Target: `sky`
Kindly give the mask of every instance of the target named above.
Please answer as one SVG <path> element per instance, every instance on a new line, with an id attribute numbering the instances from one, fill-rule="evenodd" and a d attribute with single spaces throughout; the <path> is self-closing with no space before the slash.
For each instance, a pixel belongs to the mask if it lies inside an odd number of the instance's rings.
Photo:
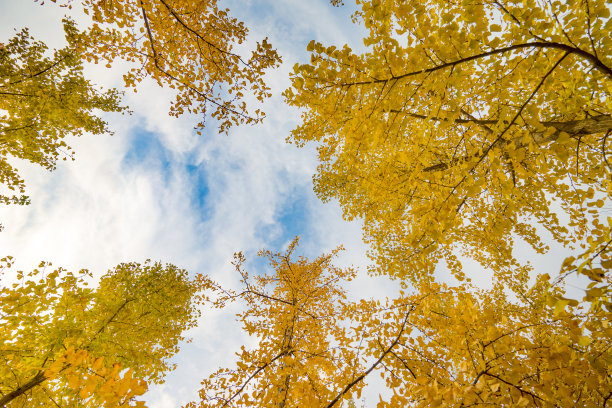
<path id="1" fill-rule="evenodd" d="M 123 99 L 133 113 L 129 115 L 111 114 L 104 116 L 115 135 L 88 135 L 67 141 L 75 151 L 75 161 L 60 162 L 53 173 L 25 162 L 16 163 L 25 179 L 31 202 L 30 206 L 0 206 L 0 219 L 5 228 L 0 234 L 0 255 L 13 255 L 18 269 L 31 269 L 44 260 L 71 270 L 90 269 L 97 277 L 120 262 L 154 260 L 172 263 L 189 271 L 191 275 L 203 273 L 229 287 L 237 287 L 237 277 L 230 264 L 234 252 L 242 251 L 248 259 L 247 267 L 261 272 L 267 264 L 255 258 L 259 249 L 282 251 L 297 234 L 301 237 L 298 253 L 315 257 L 342 244 L 346 248 L 336 263 L 341 266 L 355 265 L 364 268 L 368 263 L 359 222 L 345 222 L 336 203 L 323 204 L 312 192 L 312 177 L 317 165 L 314 147 L 298 149 L 284 141 L 299 121 L 299 112 L 283 104 L 281 92 L 289 86 L 289 73 L 296 61 L 307 61 L 306 44 L 313 39 L 329 44 L 354 43 L 357 49 L 361 43 L 360 28 L 350 23 L 351 9 L 331 7 L 326 0 L 304 2 L 295 0 L 236 0 L 223 3 L 250 28 L 249 40 L 256 41 L 267 37 L 283 58 L 283 66 L 266 76 L 274 96 L 262 106 L 269 116 L 261 125 L 236 127 L 227 135 L 219 134 L 210 120 L 201 137 L 192 129 L 200 118 L 186 115 L 177 119 L 167 115 L 173 93 L 145 80 L 136 93 L 127 92 Z M 150 408 L 173 408 L 195 399 L 200 381 L 217 368 L 230 365 L 241 345 L 249 343 L 234 320 L 235 309 L 214 313 L 205 311 L 197 327 L 187 334 L 194 341 L 183 345 L 175 360 L 178 368 L 168 376 L 164 385 L 151 387 L 144 399 Z M 44 7 L 29 0 L 0 0 L 0 42 L 27 26 L 34 38 L 44 40 L 51 49 L 64 46 L 60 20 L 65 11 L 49 1 Z M 362 273 L 362 278 L 351 284 L 351 295 L 357 297 L 382 296 L 394 293 L 397 287 L 383 278 L 371 278 Z M 93 65 L 86 66 L 86 77 L 103 86 L 122 88 L 121 75 L 127 67 L 117 64 L 111 69 Z"/>
<path id="2" fill-rule="evenodd" d="M 0 221 L 6 229 L 0 233 L 0 256 L 13 255 L 18 268 L 29 270 L 43 260 L 75 271 L 86 267 L 99 276 L 117 263 L 150 259 L 172 263 L 192 273 L 204 273 L 227 287 L 237 287 L 237 277 L 230 264 L 234 252 L 242 251 L 248 259 L 247 268 L 260 273 L 266 265 L 255 258 L 259 249 L 282 251 L 297 234 L 301 237 L 299 253 L 315 257 L 342 244 L 345 248 L 336 263 L 340 266 L 357 265 L 364 273 L 348 288 L 353 298 L 393 296 L 398 286 L 386 279 L 366 276 L 367 248 L 361 238 L 361 223 L 343 221 L 338 203 L 321 203 L 312 191 L 312 177 L 317 165 L 315 148 L 309 147 L 299 149 L 284 140 L 299 122 L 299 112 L 283 104 L 282 91 L 289 86 L 289 72 L 296 62 L 309 60 L 305 47 L 312 38 L 326 45 L 361 47 L 362 29 L 350 23 L 351 7 L 334 8 L 325 0 L 232 0 L 221 3 L 228 6 L 234 15 L 246 23 L 253 41 L 268 37 L 285 61 L 280 68 L 266 76 L 274 96 L 262 106 L 269 116 L 261 125 L 235 127 L 227 135 L 218 133 L 210 120 L 201 137 L 192 129 L 200 118 L 186 115 L 176 119 L 167 115 L 173 93 L 145 80 L 136 93 L 126 92 L 124 101 L 134 113 L 104 115 L 115 135 L 90 135 L 68 141 L 75 153 L 75 161 L 61 162 L 53 173 L 27 163 L 19 163 L 32 203 L 28 206 L 0 206 Z M 164 385 L 152 386 L 144 398 L 150 408 L 174 408 L 196 399 L 200 381 L 219 366 L 230 366 L 241 345 L 254 340 L 245 338 L 234 318 L 236 308 L 222 311 L 205 311 L 197 327 L 187 334 L 194 341 L 183 345 L 175 359 L 178 368 L 168 376 Z M 48 1 L 43 7 L 31 0 L 0 0 L 0 42 L 27 26 L 34 38 L 45 40 L 50 47 L 62 47 L 63 39 L 60 20 L 65 11 Z M 104 87 L 122 88 L 121 76 L 126 67 L 118 63 L 111 69 L 93 65 L 86 66 L 86 76 Z M 378 402 L 376 380 L 366 393 L 366 400 Z M 540 267 L 558 271 L 558 265 L 543 260 Z"/>

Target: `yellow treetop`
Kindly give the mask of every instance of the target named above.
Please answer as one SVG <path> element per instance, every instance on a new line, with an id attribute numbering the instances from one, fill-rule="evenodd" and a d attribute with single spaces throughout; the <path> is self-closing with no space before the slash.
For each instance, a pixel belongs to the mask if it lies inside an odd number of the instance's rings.
<path id="1" fill-rule="evenodd" d="M 612 366 L 610 313 L 600 310 L 594 314 L 586 305 L 563 298 L 561 290 L 551 286 L 547 279 L 541 277 L 527 295 L 518 299 L 508 298 L 502 284 L 488 291 L 478 290 L 465 286 L 450 288 L 433 285 L 416 294 L 395 299 L 386 307 L 392 310 L 379 324 L 366 325 L 370 340 L 369 354 L 381 353 L 382 345 L 397 344 L 381 363 L 385 369 L 379 370 L 391 392 L 377 404 L 377 408 L 486 406 L 495 407 L 603 407 L 612 397 Z M 397 338 L 404 320 L 411 331 Z M 400 307 L 411 302 L 413 306 L 408 312 Z"/>
<path id="2" fill-rule="evenodd" d="M 106 122 L 96 115 L 96 111 L 113 112 L 124 110 L 119 105 L 119 93 L 114 90 L 104 92 L 83 77 L 81 56 L 77 50 L 75 26 L 71 21 L 65 19 L 64 24 L 68 46 L 49 55 L 47 46 L 43 42 L 33 40 L 26 28 L 0 46 L 0 185 L 19 194 L 10 196 L 0 191 L 0 203 L 7 204 L 12 203 L 27 204 L 29 200 L 25 194 L 25 185 L 16 168 L 9 162 L 9 158 L 24 159 L 50 170 L 54 170 L 58 159 L 72 158 L 71 151 L 65 140 L 69 136 L 79 136 L 87 133 L 100 134 L 109 132 Z"/>
<path id="3" fill-rule="evenodd" d="M 325 406 L 337 396 L 342 401 L 351 395 L 342 393 L 342 387 L 358 377 L 361 362 L 351 346 L 352 340 L 342 322 L 347 317 L 343 310 L 347 302 L 342 283 L 352 279 L 356 272 L 352 269 L 338 269 L 330 263 L 337 250 L 328 255 L 323 255 L 311 261 L 301 257 L 296 260 L 291 258 L 297 244 L 296 238 L 285 253 L 273 253 L 266 251 L 259 254 L 268 258 L 272 273 L 250 277 L 243 267 L 244 258 L 240 253 L 235 256 L 235 265 L 242 278 L 243 289 L 237 292 L 221 290 L 216 305 L 221 306 L 230 300 L 239 298 L 245 301 L 245 310 L 238 315 L 246 333 L 260 341 L 255 349 L 243 348 L 237 355 L 238 361 L 235 369 L 222 368 L 203 381 L 199 402 L 188 403 L 187 408 L 204 407 L 243 407 L 250 406 L 264 408 L 316 407 Z M 359 382 L 354 392 L 359 392 L 363 385 Z"/>
<path id="4" fill-rule="evenodd" d="M 0 295 L 0 406 L 13 407 L 33 406 L 42 407 L 109 407 L 141 405 L 132 398 L 145 393 L 148 380 L 158 384 L 173 366 L 167 360 L 178 351 L 178 342 L 184 339 L 182 332 L 194 325 L 199 313 L 197 306 L 202 299 L 199 291 L 206 286 L 206 279 L 190 281 L 186 272 L 173 266 L 147 262 L 143 264 L 131 263 L 120 264 L 102 277 L 96 289 L 87 288 L 91 275 L 85 270 L 75 274 L 62 269 L 50 270 L 48 264 L 42 263 L 40 268 L 28 273 L 18 272 L 15 283 L 4 277 Z M 11 266 L 10 258 L 3 258 L 1 267 L 5 270 Z"/>
<path id="5" fill-rule="evenodd" d="M 248 29 L 244 24 L 231 16 L 228 9 L 219 8 L 216 0 L 120 0 L 111 2 L 100 0 L 83 0 L 82 9 L 93 19 L 93 25 L 82 33 L 82 55 L 89 61 L 106 63 L 110 67 L 112 61 L 118 58 L 132 63 L 132 68 L 124 76 L 126 86 L 136 89 L 136 84 L 149 75 L 160 85 L 166 85 L 176 90 L 177 95 L 170 112 L 174 117 L 186 112 L 204 115 L 200 127 L 204 124 L 206 115 L 210 115 L 219 122 L 219 131 L 227 131 L 232 125 L 258 123 L 264 116 L 258 108 L 251 112 L 247 102 L 250 98 L 260 102 L 271 95 L 263 77 L 266 70 L 276 67 L 281 59 L 266 38 L 256 43 L 250 55 L 245 51 Z M 70 4 L 65 0 L 53 0 L 63 5 Z"/>
<path id="6" fill-rule="evenodd" d="M 360 0 L 361 9 L 354 18 L 364 23 L 369 33 L 364 41 L 368 51 L 358 55 L 347 46 L 340 48 L 310 42 L 311 64 L 295 65 L 292 88 L 285 92 L 288 103 L 305 109 L 302 123 L 289 138 L 299 145 L 313 141 L 318 142 L 320 163 L 314 189 L 323 200 L 338 199 L 347 218 L 362 217 L 381 272 L 408 277 L 415 281 L 427 279 L 442 258 L 459 279 L 464 277 L 457 255 L 469 256 L 504 276 L 512 270 L 512 281 L 525 283 L 528 269 L 511 254 L 515 239 L 527 241 L 539 254 L 548 250 L 541 233 L 545 229 L 553 239 L 569 248 L 600 251 L 611 241 L 610 222 L 602 218 L 602 207 L 611 206 L 612 184 L 612 97 L 612 22 L 609 5 L 604 0 L 582 1 L 440 1 Z M 596 249 L 588 239 L 591 230 L 600 228 L 592 220 L 605 226 Z"/>

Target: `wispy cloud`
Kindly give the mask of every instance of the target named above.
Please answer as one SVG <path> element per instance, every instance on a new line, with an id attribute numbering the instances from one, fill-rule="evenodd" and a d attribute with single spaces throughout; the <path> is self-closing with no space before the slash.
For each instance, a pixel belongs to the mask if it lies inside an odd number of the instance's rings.
<path id="1" fill-rule="evenodd" d="M 150 258 L 173 263 L 194 273 L 205 273 L 227 285 L 235 285 L 237 278 L 229 264 L 235 251 L 242 251 L 253 261 L 257 250 L 265 247 L 279 251 L 297 234 L 302 235 L 302 250 L 313 257 L 343 243 L 347 249 L 339 260 L 343 265 L 367 263 L 359 224 L 343 222 L 337 204 L 323 205 L 313 194 L 311 179 L 316 167 L 315 149 L 299 149 L 284 142 L 290 131 L 298 122 L 300 113 L 284 105 L 280 92 L 289 85 L 288 74 L 296 60 L 305 60 L 305 45 L 313 38 L 329 43 L 341 44 L 356 39 L 356 28 L 347 25 L 346 10 L 332 9 L 325 0 L 307 2 L 291 1 L 235 1 L 230 5 L 249 26 L 253 41 L 268 36 L 284 57 L 283 67 L 267 76 L 275 96 L 265 104 L 268 119 L 259 126 L 235 128 L 229 135 L 217 134 L 211 121 L 202 136 L 196 135 L 193 128 L 199 118 L 186 116 L 178 119 L 166 115 L 173 93 L 145 80 L 137 93 L 128 92 L 124 99 L 134 112 L 132 116 L 108 115 L 115 136 L 86 136 L 71 142 L 77 159 L 60 164 L 55 172 L 50 173 L 27 163 L 20 164 L 33 203 L 26 207 L 0 206 L 0 218 L 7 229 L 0 234 L 0 253 L 15 255 L 19 267 L 30 268 L 43 259 L 71 269 L 89 268 L 98 275 L 120 262 Z M 194 399 L 201 379 L 220 365 L 230 365 L 240 345 L 248 342 L 233 319 L 231 310 L 205 314 L 199 327 L 191 332 L 193 343 L 183 345 L 175 359 L 179 368 L 169 376 L 165 385 L 152 387 L 146 398 L 152 408 L 169 408 Z M 64 11 L 51 4 L 42 7 L 33 3 L 1 0 L 0 35 L 8 39 L 12 27 L 30 26 L 34 36 L 48 40 L 51 46 L 62 47 L 61 18 Z M 119 65 L 110 70 L 100 66 L 87 66 L 87 74 L 93 81 L 108 87 L 122 87 L 121 74 L 126 67 Z M 377 286 L 364 279 L 360 290 L 370 295 Z M 252 261 L 248 266 L 260 268 L 262 262 Z M 388 286 L 382 281 L 378 290 L 387 290 Z"/>

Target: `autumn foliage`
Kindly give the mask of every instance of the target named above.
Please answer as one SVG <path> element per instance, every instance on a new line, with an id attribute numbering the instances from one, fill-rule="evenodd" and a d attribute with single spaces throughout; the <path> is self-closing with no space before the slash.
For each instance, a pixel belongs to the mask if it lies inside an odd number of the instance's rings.
<path id="1" fill-rule="evenodd" d="M 242 287 L 236 291 L 217 287 L 214 306 L 223 307 L 227 302 L 241 300 L 246 306 L 238 316 L 245 332 L 260 341 L 255 349 L 241 348 L 235 369 L 222 368 L 203 381 L 200 393 L 201 401 L 188 404 L 185 408 L 250 406 L 263 407 L 284 407 L 323 406 L 339 394 L 339 386 L 356 378 L 360 365 L 358 357 L 350 346 L 353 340 L 342 323 L 346 318 L 345 309 L 347 305 L 346 294 L 341 285 L 352 279 L 357 272 L 352 269 L 338 269 L 331 262 L 338 250 L 311 260 L 303 258 L 291 259 L 298 243 L 296 238 L 284 253 L 260 252 L 269 260 L 270 273 L 251 277 L 242 265 L 245 261 L 243 254 L 236 254 L 234 264 L 241 277 Z"/>
<path id="2" fill-rule="evenodd" d="M 248 274 L 242 253 L 233 260 L 241 285 L 237 290 L 223 287 L 200 275 L 191 281 L 184 270 L 156 263 L 121 264 L 102 278 L 96 288 L 88 288 L 88 272 L 47 271 L 46 264 L 1 288 L 0 406 L 131 406 L 146 389 L 146 382 L 161 383 L 186 329 L 192 327 L 203 303 L 216 308 L 240 301 L 239 323 L 256 345 L 239 350 L 234 367 L 219 369 L 203 380 L 199 398 L 184 407 L 354 407 L 372 376 L 381 376 L 386 386 L 375 405 L 380 408 L 419 407 L 605 407 L 612 404 L 612 218 L 607 215 L 612 204 L 612 22 L 609 2 L 602 0 L 443 1 L 358 0 L 354 21 L 366 26 L 365 52 L 310 42 L 310 63 L 296 64 L 285 97 L 288 104 L 303 110 L 302 121 L 288 137 L 296 145 L 316 144 L 320 165 L 314 179 L 316 193 L 324 200 L 338 200 L 347 219 L 362 219 L 374 266 L 370 272 L 390 276 L 397 285 L 398 295 L 392 298 L 348 300 L 346 284 L 358 275 L 355 269 L 334 267 L 335 250 L 311 260 L 296 255 L 297 237 L 284 252 L 260 252 L 270 263 L 266 274 Z M 248 29 L 212 0 L 84 0 L 80 4 L 92 20 L 91 26 L 79 29 L 65 21 L 70 46 L 47 58 L 44 44 L 32 41 L 25 30 L 0 48 L 1 108 L 14 114 L 0 117 L 0 181 L 22 194 L 24 187 L 15 170 L 1 161 L 9 154 L 53 168 L 64 135 L 106 131 L 106 124 L 91 113 L 92 108 L 120 111 L 116 91 L 101 93 L 81 76 L 82 60 L 111 64 L 119 58 L 135 64 L 123 78 L 130 89 L 147 77 L 178 91 L 170 113 L 212 114 L 222 132 L 237 124 L 260 122 L 263 112 L 250 110 L 249 99 L 262 100 L 270 95 L 262 75 L 281 61 L 266 39 L 256 45 L 250 59 L 241 56 Z M 557 275 L 552 277 L 516 255 L 516 243 L 526 243 L 544 257 L 551 241 L 568 252 Z M 565 279 L 578 274 L 584 295 L 574 299 L 565 290 Z M 452 274 L 452 284 L 435 278 L 444 267 Z M 466 257 L 478 262 L 476 270 L 464 267 Z M 38 108 L 58 100 L 49 111 Z M 0 196 L 4 202 L 25 200 Z"/>
<path id="3" fill-rule="evenodd" d="M 148 262 L 144 264 L 120 264 L 102 277 L 95 288 L 90 288 L 92 276 L 86 269 L 74 274 L 61 268 L 53 270 L 45 263 L 31 272 L 13 274 L 11 258 L 4 258 L 0 270 L 10 276 L 3 276 L 0 291 L 0 360 L 0 406 L 20 407 L 24 406 L 103 407 L 131 406 L 133 397 L 143 394 L 147 388 L 147 382 L 159 383 L 172 367 L 167 360 L 178 351 L 178 343 L 184 339 L 182 332 L 194 325 L 197 318 L 203 280 L 190 281 L 185 271 L 174 266 Z"/>
<path id="4" fill-rule="evenodd" d="M 515 241 L 525 241 L 539 254 L 547 251 L 541 230 L 547 230 L 554 240 L 568 248 L 588 249 L 590 231 L 603 224 L 601 244 L 610 241 L 611 222 L 599 216 L 601 207 L 610 205 L 612 170 L 610 155 L 612 59 L 610 7 L 602 1 L 500 2 L 391 1 L 365 1 L 355 17 L 366 25 L 368 36 L 363 40 L 369 51 L 358 55 L 347 46 L 339 48 L 310 42 L 311 63 L 295 66 L 292 88 L 286 91 L 287 102 L 306 109 L 302 123 L 289 138 L 299 145 L 318 141 L 320 165 L 314 189 L 323 200 L 339 199 L 347 218 L 363 217 L 379 271 L 417 281 L 430 278 L 439 261 L 445 260 L 449 269 L 460 279 L 465 275 L 458 256 L 470 257 L 500 274 L 512 273 L 510 280 L 525 279 L 529 267 L 515 258 L 512 251 Z"/>
<path id="5" fill-rule="evenodd" d="M 9 158 L 23 159 L 41 166 L 48 170 L 54 170 L 58 160 L 72 158 L 71 149 L 66 140 L 70 136 L 80 136 L 86 133 L 99 134 L 110 132 L 106 122 L 98 116 L 98 112 L 116 112 L 124 110 L 119 104 L 119 93 L 115 90 L 103 91 L 83 77 L 83 62 L 76 46 L 76 30 L 73 22 L 65 19 L 64 24 L 68 46 L 51 54 L 44 43 L 33 39 L 25 29 L 5 43 L 0 43 L 0 111 L 6 112 L 0 116 L 0 184 L 17 195 L 0 194 L 0 204 L 26 204 L 30 200 L 25 194 L 25 184 L 14 165 L 9 162 Z"/>
<path id="6" fill-rule="evenodd" d="M 262 253 L 269 257 L 271 273 L 251 278 L 243 269 L 244 257 L 238 253 L 235 264 L 243 285 L 237 292 L 214 285 L 214 307 L 222 307 L 231 301 L 244 300 L 245 310 L 238 316 L 246 333 L 260 341 L 254 349 L 241 348 L 235 368 L 222 368 L 203 381 L 200 401 L 187 404 L 185 408 L 206 407 L 341 407 L 360 397 L 366 381 L 374 375 L 380 375 L 385 381 L 388 397 L 381 399 L 377 407 L 485 406 L 552 407 L 569 406 L 602 407 L 612 394 L 609 313 L 602 308 L 590 309 L 587 304 L 565 298 L 563 289 L 544 274 L 517 300 L 500 284 L 487 291 L 470 285 L 451 286 L 433 283 L 416 291 L 402 290 L 399 297 L 383 302 L 373 300 L 347 301 L 342 285 L 356 276 L 354 270 L 334 268 L 331 263 L 334 253 L 309 261 L 303 258 L 293 259 L 297 243 L 295 239 L 285 253 Z"/>
<path id="7" fill-rule="evenodd" d="M 360 218 L 365 221 L 365 237 L 371 245 L 375 271 L 414 284 L 415 292 L 425 296 L 436 285 L 434 276 L 441 260 L 458 281 L 480 275 L 463 267 L 461 257 L 472 258 L 493 274 L 493 289 L 485 291 L 468 286 L 449 288 L 428 298 L 407 322 L 417 330 L 386 361 L 384 376 L 394 395 L 377 406 L 605 406 L 612 396 L 609 377 L 611 334 L 610 273 L 612 253 L 612 218 L 606 216 L 612 191 L 611 130 L 612 49 L 610 9 L 604 1 L 521 1 L 462 2 L 373 0 L 356 2 L 361 6 L 354 19 L 367 27 L 366 52 L 355 54 L 348 45 L 339 48 L 310 42 L 311 63 L 295 65 L 291 88 L 284 92 L 288 103 L 304 109 L 303 121 L 288 138 L 299 146 L 315 142 L 321 163 L 315 178 L 315 191 L 324 200 L 338 199 L 347 219 Z M 514 255 L 515 244 L 521 240 L 543 255 L 548 249 L 547 236 L 572 252 L 553 281 Z M 564 278 L 577 273 L 588 278 L 585 296 L 580 301 L 566 298 L 562 290 Z M 398 314 L 381 327 L 397 327 L 404 315 Z"/>
<path id="8" fill-rule="evenodd" d="M 392 396 L 376 406 L 381 407 L 491 406 L 496 407 L 563 407 L 567 406 L 602 407 L 610 397 L 612 390 L 610 363 L 611 359 L 609 328 L 602 328 L 601 321 L 606 318 L 606 312 L 590 313 L 575 304 L 571 307 L 551 306 L 550 295 L 562 295 L 544 278 L 540 278 L 524 299 L 514 300 L 505 295 L 503 286 L 489 291 L 483 291 L 469 286 L 449 287 L 434 285 L 425 293 L 407 318 L 407 324 L 413 332 L 399 339 L 395 348 L 383 362 L 385 370 L 380 370 L 388 387 L 393 390 Z M 397 327 L 404 314 L 397 312 L 388 314 L 384 326 Z M 370 346 L 370 353 L 379 352 L 380 347 L 375 343 Z M 400 297 L 392 305 L 397 305 L 406 301 Z M 376 332 L 372 329 L 371 337 L 376 337 Z"/>
<path id="9" fill-rule="evenodd" d="M 66 136 L 111 133 L 104 120 L 99 117 L 99 112 L 126 112 L 119 102 L 120 93 L 115 90 L 103 91 L 82 76 L 83 63 L 104 63 L 109 69 L 115 60 L 127 61 L 132 67 L 124 74 L 125 86 L 137 90 L 137 86 L 144 78 L 151 77 L 159 84 L 176 90 L 176 98 L 169 113 L 175 117 L 187 112 L 200 115 L 199 128 L 211 117 L 217 121 L 219 131 L 226 131 L 234 125 L 259 123 L 265 115 L 260 109 L 250 107 L 270 96 L 270 90 L 264 80 L 265 71 L 280 65 L 280 56 L 264 38 L 247 57 L 244 50 L 248 31 L 244 24 L 230 15 L 228 10 L 219 8 L 214 0 L 134 0 L 112 1 L 87 0 L 82 2 L 83 11 L 91 17 L 90 27 L 78 27 L 69 17 L 64 20 L 65 38 L 69 45 L 49 56 L 44 42 L 32 40 L 26 28 L 5 44 L 0 42 L 0 110 L 7 113 L 0 115 L 0 184 L 18 195 L 10 195 L 0 192 L 0 203 L 28 204 L 30 198 L 25 195 L 25 184 L 14 165 L 7 161 L 8 157 L 24 159 L 50 170 L 54 170 L 58 158 L 73 158 Z M 53 0 L 68 10 L 74 7 L 71 0 Z"/>
<path id="10" fill-rule="evenodd" d="M 203 126 L 207 114 L 217 120 L 219 131 L 225 131 L 233 125 L 258 123 L 265 115 L 260 109 L 251 110 L 246 101 L 250 98 L 260 102 L 271 95 L 263 77 L 266 70 L 276 67 L 281 59 L 266 38 L 257 43 L 252 53 L 245 52 L 242 44 L 246 41 L 248 30 L 246 26 L 231 15 L 227 9 L 220 8 L 215 0 L 126 0 L 118 1 L 84 0 L 82 4 L 83 11 L 93 19 L 93 25 L 81 33 L 82 55 L 87 61 L 104 62 L 110 67 L 115 58 L 127 61 L 134 66 L 124 76 L 126 87 L 135 89 L 137 84 L 146 77 L 151 77 L 161 86 L 166 85 L 178 92 L 169 114 L 175 116 L 188 112 L 203 115 L 199 126 Z M 65 5 L 70 3 L 62 0 L 53 0 Z"/>

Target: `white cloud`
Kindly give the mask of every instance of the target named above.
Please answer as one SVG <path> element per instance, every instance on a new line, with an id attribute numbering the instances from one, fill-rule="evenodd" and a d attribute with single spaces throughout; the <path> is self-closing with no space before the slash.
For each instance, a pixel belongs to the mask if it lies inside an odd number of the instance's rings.
<path id="1" fill-rule="evenodd" d="M 252 259 L 256 251 L 277 241 L 288 242 L 292 237 L 283 237 L 283 226 L 278 224 L 280 215 L 296 194 L 305 201 L 312 232 L 302 243 L 309 253 L 318 254 L 344 243 L 347 250 L 340 259 L 345 264 L 360 264 L 365 261 L 358 224 L 342 222 L 337 205 L 322 205 L 312 193 L 311 177 L 316 165 L 314 148 L 299 149 L 284 142 L 289 131 L 297 124 L 298 113 L 283 104 L 280 92 L 289 85 L 288 73 L 297 58 L 304 59 L 305 45 L 313 35 L 324 41 L 339 43 L 346 41 L 343 23 L 338 17 L 343 11 L 331 10 L 323 0 L 317 2 L 272 2 L 243 9 L 251 13 L 267 6 L 265 18 L 246 16 L 253 40 L 268 36 L 284 57 L 284 67 L 268 76 L 276 97 L 266 103 L 267 120 L 261 125 L 235 128 L 229 135 L 219 135 L 211 125 L 200 138 L 193 133 L 196 117 L 169 118 L 167 114 L 172 93 L 146 81 L 135 95 L 128 90 L 124 100 L 135 113 L 131 116 L 109 115 L 108 120 L 116 136 L 86 136 L 70 142 L 76 153 L 76 161 L 60 164 L 55 172 L 49 173 L 26 163 L 21 166 L 33 204 L 26 207 L 0 206 L 0 219 L 6 228 L 0 235 L 0 253 L 15 255 L 18 267 L 27 269 L 46 259 L 55 265 L 74 269 L 89 268 L 98 275 L 120 262 L 150 258 L 173 263 L 194 273 L 205 273 L 229 286 L 235 285 L 237 280 L 230 263 L 234 252 L 242 250 Z M 155 408 L 171 408 L 195 398 L 200 380 L 220 365 L 229 366 L 238 347 L 248 341 L 235 322 L 231 310 L 205 314 L 199 327 L 191 332 L 195 342 L 184 346 L 176 359 L 179 368 L 168 377 L 166 385 L 151 388 L 146 400 Z M 52 5 L 39 6 L 32 3 L 1 0 L 0 34 L 5 38 L 11 35 L 9 27 L 31 26 L 34 36 L 48 40 L 51 46 L 62 47 L 60 19 L 64 11 Z M 170 160 L 168 169 L 153 156 L 124 161 L 138 134 L 144 130 L 163 145 Z M 121 73 L 126 67 L 119 65 L 111 69 L 90 65 L 85 72 L 93 81 L 108 87 L 122 87 Z M 199 167 L 210 189 L 205 199 L 205 211 L 194 203 L 195 188 L 186 169 L 187 164 Z M 363 292 L 372 292 L 370 281 L 363 281 Z"/>
<path id="2" fill-rule="evenodd" d="M 36 4 L 32 1 L 22 1 L 0 0 L 0 35 L 0 41 L 12 37 L 15 33 L 26 27 L 29 29 L 31 35 L 38 40 L 43 40 L 51 48 L 59 48 L 65 46 L 64 34 L 61 21 L 65 13 L 60 7 L 46 5 L 45 7 Z"/>

